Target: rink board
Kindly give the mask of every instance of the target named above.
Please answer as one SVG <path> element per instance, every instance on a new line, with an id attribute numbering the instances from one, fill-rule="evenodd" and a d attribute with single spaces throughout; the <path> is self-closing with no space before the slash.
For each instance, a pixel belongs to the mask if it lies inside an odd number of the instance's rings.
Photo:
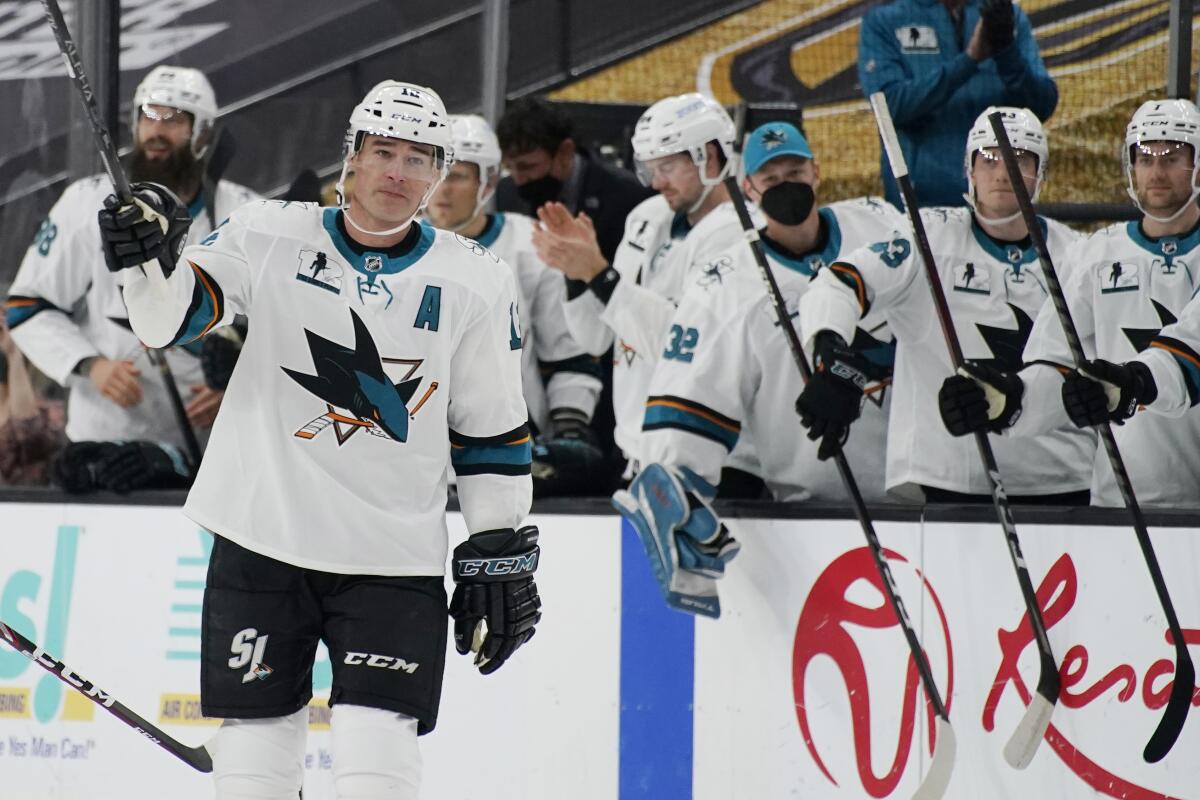
<path id="1" fill-rule="evenodd" d="M 928 720 L 903 638 L 883 598 L 860 531 L 853 521 L 735 520 L 730 524 L 745 546 L 721 585 L 723 617 L 698 620 L 664 608 L 637 541 L 614 516 L 540 516 L 544 557 L 538 576 L 546 612 L 537 636 L 500 673 L 482 678 L 451 651 L 438 730 L 422 740 L 426 798 L 495 800 L 555 798 L 646 799 L 908 798 L 928 766 Z M 1007 548 L 996 524 L 878 523 L 895 575 L 949 707 L 958 740 L 958 761 L 947 798 L 1200 798 L 1200 711 L 1194 712 L 1170 756 L 1151 766 L 1140 759 L 1170 687 L 1173 650 L 1134 536 L 1127 527 L 1020 526 L 1031 577 L 1038 588 L 1066 688 L 1046 739 L 1028 770 L 1012 771 L 1000 755 L 1036 679 L 1036 665 Z M 199 608 L 211 539 L 172 508 L 0 503 L 0 617 L 121 701 L 190 746 L 207 740 L 216 724 L 198 717 Z M 11 650 L 0 644 L 0 799 L 9 800 L 198 799 L 212 797 L 209 779 L 181 765 Z M 1200 658 L 1200 530 L 1171 527 L 1151 532 L 1193 655 Z M 322 651 L 314 676 L 305 797 L 332 798 L 328 713 L 329 665 Z M 452 514 L 452 530 L 462 535 L 461 518 Z"/>

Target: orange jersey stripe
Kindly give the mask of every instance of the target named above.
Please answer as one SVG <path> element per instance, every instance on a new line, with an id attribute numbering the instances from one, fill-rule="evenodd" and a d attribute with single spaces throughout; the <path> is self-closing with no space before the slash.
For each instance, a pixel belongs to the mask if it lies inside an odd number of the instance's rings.
<path id="1" fill-rule="evenodd" d="M 734 433 L 740 433 L 740 426 L 735 426 L 728 423 L 700 410 L 678 403 L 662 400 L 654 400 L 647 403 L 647 407 L 660 406 L 671 407 L 702 418 L 727 430 Z"/>

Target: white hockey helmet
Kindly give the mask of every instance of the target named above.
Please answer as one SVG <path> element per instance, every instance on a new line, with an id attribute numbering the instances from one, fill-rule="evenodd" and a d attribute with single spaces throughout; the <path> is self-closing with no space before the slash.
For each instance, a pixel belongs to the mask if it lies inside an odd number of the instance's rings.
<path id="1" fill-rule="evenodd" d="M 632 140 L 635 161 L 640 163 L 678 153 L 687 153 L 699 169 L 702 183 L 710 188 L 721 182 L 734 164 L 734 151 L 735 125 L 723 107 L 710 97 L 697 93 L 689 93 L 666 98 L 651 105 L 638 120 Z M 707 158 L 706 144 L 714 139 L 726 158 L 726 164 L 716 178 L 708 178 L 705 173 Z M 639 177 L 648 184 L 646 174 L 639 167 Z"/>
<path id="2" fill-rule="evenodd" d="M 347 205 L 345 201 L 344 186 L 353 156 L 358 153 L 367 134 L 432 145 L 435 151 L 436 176 L 424 194 L 413 217 L 389 231 L 368 231 L 361 228 L 345 213 L 345 218 L 353 228 L 370 235 L 391 235 L 404 229 L 424 209 L 437 186 L 446 175 L 453 160 L 453 148 L 448 118 L 443 101 L 434 90 L 414 84 L 387 79 L 375 85 L 352 110 L 343 144 L 343 169 L 336 186 L 338 204 L 345 212 Z"/>
<path id="3" fill-rule="evenodd" d="M 499 176 L 502 157 L 497 135 L 484 117 L 472 115 L 450 115 L 450 122 L 455 161 L 475 164 L 479 171 L 479 182 L 474 209 L 469 217 L 452 230 L 458 231 L 475 219 L 494 192 L 493 180 Z"/>
<path id="4" fill-rule="evenodd" d="M 139 115 L 146 106 L 156 105 L 178 109 L 190 113 L 194 119 L 190 146 L 196 158 L 202 158 L 212 140 L 211 134 L 217 115 L 217 108 L 214 90 L 205 75 L 199 70 L 187 67 L 160 65 L 151 70 L 136 88 L 133 99 L 132 120 L 133 131 L 136 131 Z"/>
<path id="5" fill-rule="evenodd" d="M 1004 224 L 1020 217 L 1020 212 L 1004 219 L 988 219 L 981 216 L 976 205 L 975 189 L 972 173 L 974 158 L 981 149 L 998 147 L 998 141 L 988 117 L 993 113 L 1000 112 L 1005 131 L 1014 150 L 1029 152 L 1037 157 L 1037 173 L 1031 200 L 1036 202 L 1043 184 L 1049 160 L 1048 138 L 1042 124 L 1035 114 L 1025 108 L 989 106 L 976 120 L 969 132 L 964 157 L 964 168 L 968 184 L 968 192 L 963 196 L 978 218 L 995 224 Z"/>
<path id="6" fill-rule="evenodd" d="M 1200 173 L 1200 110 L 1192 101 L 1184 99 L 1148 100 L 1134 114 L 1126 130 L 1125 145 L 1122 152 L 1122 160 L 1128 181 L 1127 191 L 1139 209 L 1146 213 L 1137 196 L 1133 170 L 1134 148 L 1156 142 L 1170 142 L 1191 145 L 1193 158 L 1192 181 L 1193 187 L 1191 199 L 1169 218 L 1150 217 L 1158 222 L 1169 223 L 1185 212 L 1200 195 L 1200 188 L 1196 187 L 1197 178 Z"/>

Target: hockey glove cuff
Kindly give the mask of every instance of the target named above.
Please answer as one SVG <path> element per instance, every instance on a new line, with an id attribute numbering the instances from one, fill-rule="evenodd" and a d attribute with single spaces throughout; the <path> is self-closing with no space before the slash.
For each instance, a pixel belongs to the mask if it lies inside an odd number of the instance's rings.
<path id="1" fill-rule="evenodd" d="M 186 207 L 167 187 L 152 183 L 135 183 L 133 187 L 133 203 L 122 206 L 116 195 L 108 195 L 98 216 L 102 245 L 107 267 L 112 273 L 139 266 L 156 259 L 167 278 L 173 271 L 184 246 L 191 218 Z"/>
<path id="2" fill-rule="evenodd" d="M 541 602 L 533 576 L 539 561 L 538 530 L 534 525 L 518 529 L 497 529 L 474 534 L 454 549 L 452 559 L 452 572 L 456 585 L 449 611 L 454 620 L 454 641 L 459 654 L 476 653 L 474 663 L 484 675 L 497 671 L 519 647 L 533 637 L 536 625 L 541 619 Z"/>
<path id="3" fill-rule="evenodd" d="M 687 612 L 716 618 L 721 614 L 715 581 L 723 575 L 727 565 L 739 552 L 740 546 L 710 506 L 716 488 L 688 468 L 674 470 L 660 464 L 651 464 L 641 471 L 627 489 L 613 494 L 613 505 L 631 525 L 637 534 L 668 605 Z"/>
<path id="4" fill-rule="evenodd" d="M 1158 398 L 1158 390 L 1149 367 L 1138 361 L 1117 364 L 1098 359 L 1088 363 L 1082 371 L 1074 370 L 1066 374 L 1061 392 L 1065 410 L 1074 424 L 1079 427 L 1096 426 L 1106 421 L 1121 424 L 1135 413 L 1140 405 L 1148 405 Z"/>
<path id="5" fill-rule="evenodd" d="M 968 362 L 958 369 L 958 373 L 945 380 L 938 394 L 940 415 L 947 430 L 955 437 L 980 431 L 999 432 L 1011 426 L 1021 414 L 1024 383 L 1016 374 L 1007 373 L 989 366 Z"/>
<path id="6" fill-rule="evenodd" d="M 586 493 L 604 471 L 605 458 L 597 437 L 581 412 L 566 414 L 563 408 L 551 412 L 551 434 L 537 437 L 533 445 L 531 469 L 536 496 L 562 496 Z"/>
<path id="7" fill-rule="evenodd" d="M 820 440 L 818 455 L 819 460 L 827 460 L 840 450 L 848 438 L 850 426 L 860 413 L 864 387 L 868 384 L 871 366 L 865 357 L 851 349 L 839 335 L 830 331 L 821 331 L 816 338 L 815 345 L 814 372 L 796 402 L 796 410 L 812 441 Z"/>

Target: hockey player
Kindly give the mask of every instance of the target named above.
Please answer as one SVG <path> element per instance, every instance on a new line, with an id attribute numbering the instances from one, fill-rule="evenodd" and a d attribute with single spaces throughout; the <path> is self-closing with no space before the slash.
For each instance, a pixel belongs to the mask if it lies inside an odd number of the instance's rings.
<path id="1" fill-rule="evenodd" d="M 672 321 L 670 337 L 651 378 L 643 423 L 641 452 L 647 463 L 626 491 L 616 493 L 615 502 L 640 535 L 671 606 L 713 616 L 720 610 L 710 575 L 679 575 L 680 565 L 664 555 L 692 548 L 710 555 L 722 527 L 706 504 L 713 496 L 725 459 L 743 437 L 750 441 L 772 495 L 779 500 L 845 500 L 845 492 L 833 463 L 818 461 L 818 446 L 808 441 L 793 409 L 803 385 L 750 247 L 741 241 L 692 274 Z M 750 133 L 744 155 L 744 191 L 761 209 L 767 221 L 759 236 L 789 311 L 793 312 L 817 271 L 902 224 L 898 213 L 882 199 L 848 200 L 817 209 L 815 199 L 820 181 L 820 168 L 804 136 L 792 124 L 771 122 Z M 854 334 L 855 351 L 841 344 L 838 369 L 854 370 L 863 385 L 872 384 L 865 410 L 847 452 L 865 497 L 878 500 L 884 496 L 883 458 L 887 410 L 881 378 L 890 377 L 892 347 L 883 320 L 866 319 Z M 851 397 L 831 397 L 830 402 L 861 402 L 864 392 L 856 386 Z M 820 447 L 837 448 L 843 439 L 828 436 Z M 662 540 L 691 539 L 674 547 Z M 731 544 L 720 538 L 728 561 Z M 700 518 L 710 526 L 697 530 Z"/>
<path id="2" fill-rule="evenodd" d="M 518 294 L 511 269 L 484 247 L 415 220 L 447 170 L 452 141 L 442 100 L 430 89 L 389 80 L 376 86 L 351 112 L 338 207 L 263 201 L 243 207 L 201 243 L 175 254 L 189 222 L 184 208 L 158 186 L 137 185 L 136 205 L 119 208 L 111 197 L 100 217 L 110 269 L 121 269 L 134 331 L 151 347 L 184 342 L 243 313 L 253 327 L 232 374 L 225 405 L 183 513 L 215 534 L 204 603 L 201 676 L 203 713 L 226 719 L 211 744 L 218 798 L 292 798 L 301 788 L 313 660 L 318 639 L 327 642 L 333 667 L 334 784 L 339 798 L 416 798 L 420 769 L 417 735 L 434 729 L 439 705 L 446 637 L 446 472 L 452 462 L 469 538 L 453 550 L 453 572 L 457 585 L 450 607 L 456 647 L 486 674 L 498 669 L 533 633 L 540 603 L 532 575 L 538 561 L 537 528 L 517 528 L 530 507 L 529 439 L 520 381 Z M 350 169 L 355 177 L 349 196 L 343 194 Z"/>
<path id="3" fill-rule="evenodd" d="M 1175 390 L 1161 401 L 1156 401 L 1158 378 L 1178 388 L 1178 380 L 1168 381 L 1165 365 L 1176 354 L 1182 367 L 1189 363 L 1186 345 L 1175 350 L 1173 335 L 1159 330 L 1175 321 L 1198 288 L 1193 265 L 1200 263 L 1200 220 L 1197 149 L 1200 145 L 1200 110 L 1189 100 L 1148 101 L 1135 112 L 1127 128 L 1123 158 L 1130 195 L 1144 215 L 1140 221 L 1116 224 L 1094 233 L 1072 251 L 1053 253 L 1070 312 L 1087 358 L 1094 359 L 1087 373 L 1112 386 L 1121 385 L 1128 393 L 1110 399 L 1110 419 L 1125 423 L 1112 429 L 1139 502 L 1150 505 L 1195 505 L 1200 497 L 1200 448 L 1178 444 L 1200 441 L 1200 411 L 1188 408 Z M 1073 361 L 1055 309 L 1048 303 L 1038 316 L 1024 354 L 1026 367 L 1017 375 L 979 376 L 977 388 L 995 402 L 985 414 L 978 405 L 966 418 L 968 427 L 986 424 L 997 429 L 1008 428 L 1006 438 L 1023 447 L 1072 420 L 1081 425 L 1096 424 L 1095 383 L 1073 370 Z M 1108 506 L 1124 505 L 1103 448 L 1096 453 L 1092 490 L 1092 504 Z M 1132 414 L 1138 404 L 1182 414 L 1181 421 L 1154 414 Z M 1112 366 L 1130 361 L 1133 373 Z"/>
<path id="4" fill-rule="evenodd" d="M 626 478 L 636 473 L 640 459 L 639 441 L 650 375 L 667 345 L 675 305 L 692 275 L 741 238 L 741 228 L 721 182 L 732 166 L 734 126 L 724 109 L 709 97 L 694 93 L 665 98 L 652 105 L 638 121 L 632 141 L 639 177 L 659 193 L 641 203 L 627 217 L 624 237 L 611 264 L 601 254 L 594 230 L 585 212 L 573 218 L 561 204 L 549 203 L 537 210 L 541 224 L 532 237 L 539 257 L 577 283 L 568 284 L 567 320 L 574 337 L 589 352 L 602 352 L 614 344 L 613 399 L 616 422 L 615 440 L 628 462 Z"/>
<path id="5" fill-rule="evenodd" d="M 67 435 L 72 441 L 125 439 L 164 442 L 180 447 L 185 443 L 164 383 L 150 371 L 148 356 L 131 330 L 116 278 L 106 270 L 94 214 L 112 188 L 102 173 L 70 184 L 50 212 L 25 255 L 5 304 L 6 317 L 17 345 L 42 372 L 69 389 Z M 193 221 L 188 241 L 198 242 L 239 206 L 257 197 L 246 188 L 223 180 L 206 189 L 202 180 L 208 152 L 212 144 L 217 107 L 213 90 L 203 73 L 191 68 L 158 66 L 147 75 L 134 92 L 132 125 L 134 146 L 130 170 L 132 180 L 157 182 L 179 196 Z M 190 350 L 173 349 L 164 354 L 185 401 L 189 420 L 204 440 L 223 394 L 204 385 L 198 345 Z"/>
<path id="6" fill-rule="evenodd" d="M 800 321 L 805 342 L 815 342 L 815 361 L 821 365 L 836 357 L 837 340 L 829 340 L 829 331 L 848 341 L 860 316 L 870 311 L 884 314 L 897 341 L 893 404 L 888 428 L 887 489 L 903 497 L 920 497 L 933 502 L 990 502 L 990 486 L 974 442 L 928 417 L 944 378 L 952 373 L 948 349 L 941 333 L 922 264 L 907 233 L 861 250 L 820 273 L 800 302 Z M 1035 197 L 1042 184 L 1050 151 L 1041 123 L 1027 109 L 989 108 L 977 119 L 969 136 L 964 161 L 968 177 L 968 208 L 924 210 L 922 216 L 961 347 L 974 375 L 1017 369 L 1035 317 L 1049 295 L 988 120 L 988 113 L 1000 110 L 1029 192 Z M 992 443 L 1006 491 L 1019 502 L 1086 503 L 1096 437 L 1066 424 L 1031 442 L 1016 443 L 997 437 Z M 854 380 L 838 370 L 821 369 L 804 389 L 799 402 L 802 418 L 817 433 L 840 430 L 857 413 L 857 402 L 828 402 L 827 398 L 854 395 Z M 1051 252 L 1058 263 L 1077 239 L 1064 225 L 1041 219 Z"/>
<path id="7" fill-rule="evenodd" d="M 455 158 L 448 175 L 433 194 L 427 211 L 430 222 L 484 245 L 514 269 L 521 298 L 519 318 L 521 322 L 523 389 L 530 419 L 540 433 L 533 448 L 533 471 L 535 494 L 567 494 L 588 490 L 588 478 L 602 468 L 603 454 L 589 425 L 602 388 L 600 358 L 587 353 L 572 338 L 564 317 L 564 282 L 560 274 L 546 266 L 537 256 L 531 241 L 534 220 L 521 214 L 485 211 L 499 180 L 501 154 L 496 136 L 484 118 L 476 115 L 454 115 L 450 118 Z"/>

